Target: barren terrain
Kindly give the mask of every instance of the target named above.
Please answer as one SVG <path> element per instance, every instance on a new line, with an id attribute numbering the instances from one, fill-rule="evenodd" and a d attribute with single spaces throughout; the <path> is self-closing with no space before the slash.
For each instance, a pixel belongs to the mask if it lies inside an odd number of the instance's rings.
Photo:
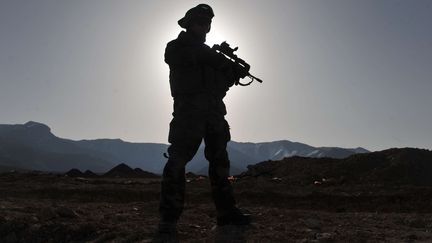
<path id="1" fill-rule="evenodd" d="M 185 210 L 179 223 L 180 242 L 432 242 L 432 220 L 431 151 L 411 149 L 394 149 L 362 155 L 354 155 L 346 159 L 318 159 L 294 157 L 278 161 L 266 161 L 250 167 L 248 171 L 236 177 L 232 182 L 239 206 L 250 211 L 253 215 L 254 223 L 249 227 L 215 227 L 215 211 L 210 195 L 208 178 L 188 173 Z M 156 229 L 158 221 L 158 207 L 160 188 L 160 177 L 151 174 L 135 171 L 125 165 L 119 165 L 104 176 L 97 176 L 91 173 L 83 174 L 75 170 L 62 174 L 34 172 L 13 172 L 0 174 L 0 242 L 150 242 Z"/>

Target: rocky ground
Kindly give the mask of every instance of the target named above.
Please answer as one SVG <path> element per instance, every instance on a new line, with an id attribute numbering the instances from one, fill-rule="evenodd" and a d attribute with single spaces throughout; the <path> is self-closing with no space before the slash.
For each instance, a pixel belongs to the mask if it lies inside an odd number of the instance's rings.
<path id="1" fill-rule="evenodd" d="M 187 185 L 186 207 L 179 224 L 179 236 L 181 242 L 432 242 L 432 187 L 399 185 L 399 186 L 333 183 L 305 183 L 301 185 L 292 185 L 279 178 L 264 176 L 243 176 L 233 183 L 239 206 L 250 210 L 254 217 L 253 225 L 246 228 L 225 227 L 219 228 L 215 227 L 215 212 L 210 196 L 208 178 L 189 178 Z M 7 173 L 0 175 L 0 243 L 22 242 L 150 242 L 158 222 L 159 178 L 136 178 L 72 177 L 58 174 L 30 173 Z"/>
<path id="2" fill-rule="evenodd" d="M 412 149 L 392 149 L 383 151 L 356 155 L 343 159 L 290 157 L 280 161 L 267 161 L 249 167 L 248 171 L 231 179 L 239 206 L 252 212 L 254 223 L 249 227 L 215 227 L 215 211 L 210 196 L 208 179 L 188 173 L 185 210 L 179 223 L 178 231 L 181 242 L 432 242 L 432 151 Z M 156 229 L 158 221 L 158 207 L 161 177 L 120 164 L 102 176 L 87 171 L 83 173 L 74 169 L 64 174 L 55 174 L 36 172 L 13 172 L 0 174 L 0 243 L 27 242 L 150 242 Z"/>

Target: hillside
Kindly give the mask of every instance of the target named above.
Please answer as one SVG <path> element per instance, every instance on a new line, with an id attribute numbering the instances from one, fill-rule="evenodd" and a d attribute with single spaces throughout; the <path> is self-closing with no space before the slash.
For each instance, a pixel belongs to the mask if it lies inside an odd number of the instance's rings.
<path id="1" fill-rule="evenodd" d="M 104 172 L 116 165 L 124 163 L 131 167 L 138 168 L 154 173 L 161 174 L 166 161 L 164 155 L 169 145 L 157 143 L 133 143 L 124 141 L 120 139 L 101 139 L 76 141 L 55 136 L 47 125 L 31 121 L 24 124 L 6 125 L 0 125 L 0 166 L 34 170 L 65 172 L 74 167 L 83 171 L 90 169 L 95 172 Z M 300 143 L 284 140 L 279 141 L 260 143 L 241 143 L 233 141 L 229 142 L 227 148 L 231 163 L 231 174 L 239 174 L 247 169 L 248 165 L 267 160 L 277 160 L 292 156 L 323 157 L 343 158 L 356 153 L 369 152 L 363 148 L 351 149 L 332 147 L 315 147 Z M 208 163 L 204 157 L 204 146 L 201 145 L 194 159 L 188 163 L 186 170 L 200 174 L 207 174 Z"/>
<path id="2" fill-rule="evenodd" d="M 302 185 L 306 185 L 315 183 L 320 184 L 366 184 L 407 185 L 432 186 L 432 151 L 422 149 L 408 148 L 402 148 L 400 149 L 390 149 L 376 152 L 361 154 L 355 154 L 343 159 L 294 157 L 288 158 L 278 161 L 266 161 L 248 167 L 248 171 L 242 173 L 240 177 L 245 178 L 256 178 L 260 177 L 269 178 L 278 178 L 283 182 L 289 184 Z"/>

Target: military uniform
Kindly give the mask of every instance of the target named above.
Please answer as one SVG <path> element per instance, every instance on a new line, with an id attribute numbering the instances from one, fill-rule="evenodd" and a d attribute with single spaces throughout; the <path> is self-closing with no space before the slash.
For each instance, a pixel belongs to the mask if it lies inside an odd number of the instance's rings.
<path id="1" fill-rule="evenodd" d="M 219 215 L 230 211 L 235 205 L 231 184 L 228 180 L 230 163 L 226 149 L 227 143 L 230 139 L 229 125 L 224 118 L 226 111 L 223 99 L 230 86 L 232 86 L 237 78 L 232 63 L 219 54 L 211 50 L 202 40 L 191 33 L 182 31 L 176 39 L 168 43 L 165 52 L 165 62 L 170 66 L 170 87 L 174 102 L 173 118 L 170 124 L 169 139 L 170 145 L 168 149 L 169 158 L 164 168 L 161 191 L 160 213 L 163 220 L 177 220 L 183 210 L 185 187 L 185 166 L 195 155 L 203 139 L 205 143 L 205 156 L 209 163 L 209 176 L 211 184 L 212 196 Z"/>
<path id="2" fill-rule="evenodd" d="M 180 33 L 178 38 L 168 43 L 165 52 L 165 62 L 169 65 L 170 71 L 169 81 L 174 104 L 173 118 L 170 124 L 169 138 L 168 159 L 163 171 L 159 211 L 161 216 L 158 231 L 153 242 L 178 242 L 176 235 L 176 224 L 183 210 L 185 189 L 185 166 L 195 155 L 203 139 L 205 143 L 205 156 L 209 163 L 209 175 L 213 199 L 217 210 L 217 225 L 224 225 L 228 224 L 245 225 L 250 223 L 250 217 L 235 206 L 232 187 L 228 180 L 230 163 L 226 149 L 227 144 L 230 139 L 229 125 L 224 118 L 226 111 L 223 99 L 231 86 L 247 75 L 248 70 L 240 69 L 221 54 L 214 51 L 205 44 L 205 35 L 210 29 L 211 20 L 214 16 L 212 8 L 204 3 L 199 5 L 187 11 L 186 15 L 178 21 L 179 26 L 188 30 Z"/>

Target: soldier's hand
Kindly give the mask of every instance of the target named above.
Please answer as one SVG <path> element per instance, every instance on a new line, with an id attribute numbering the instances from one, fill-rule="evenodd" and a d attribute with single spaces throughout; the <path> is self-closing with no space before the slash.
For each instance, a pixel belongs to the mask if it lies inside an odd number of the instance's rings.
<path id="1" fill-rule="evenodd" d="M 238 65 L 235 65 L 234 70 L 234 72 L 236 79 L 237 80 L 245 78 L 249 73 L 245 68 Z"/>

